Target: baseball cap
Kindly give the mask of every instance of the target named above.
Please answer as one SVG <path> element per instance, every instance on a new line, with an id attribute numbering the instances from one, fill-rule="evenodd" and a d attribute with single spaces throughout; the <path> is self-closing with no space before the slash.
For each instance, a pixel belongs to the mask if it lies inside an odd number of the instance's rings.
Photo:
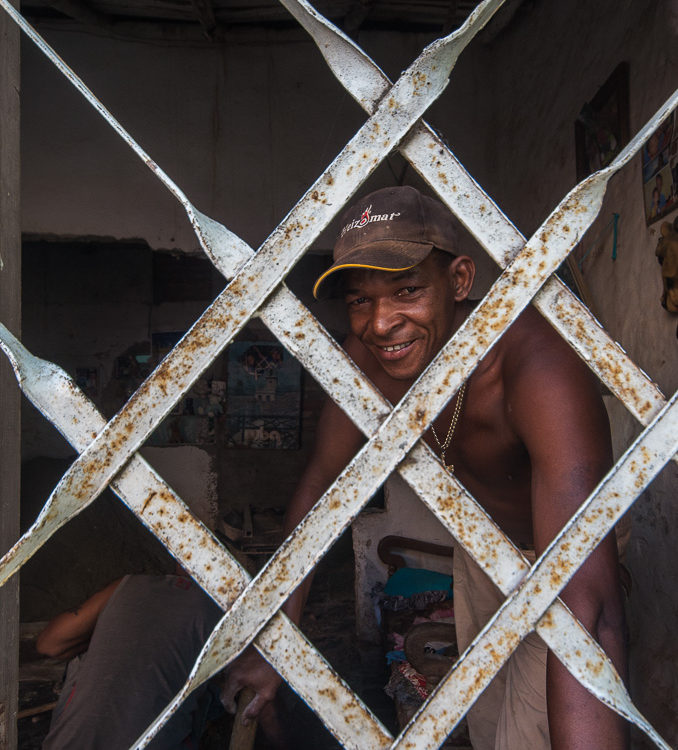
<path id="1" fill-rule="evenodd" d="M 313 293 L 316 298 L 329 296 L 336 287 L 336 272 L 352 268 L 362 268 L 390 271 L 401 271 L 414 267 L 426 258 L 434 247 L 454 255 L 457 251 L 457 237 L 455 220 L 449 209 L 440 202 L 423 194 L 411 186 L 395 186 L 378 190 L 363 197 L 342 215 L 340 223 L 341 228 L 333 253 L 333 264 L 315 282 Z"/>

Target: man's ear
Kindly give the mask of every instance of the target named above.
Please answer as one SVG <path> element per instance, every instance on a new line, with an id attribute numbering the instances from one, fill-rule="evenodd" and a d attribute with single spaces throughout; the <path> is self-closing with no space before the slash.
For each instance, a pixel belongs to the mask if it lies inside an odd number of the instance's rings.
<path id="1" fill-rule="evenodd" d="M 474 262 L 470 257 L 461 255 L 455 258 L 449 265 L 450 282 L 454 293 L 454 298 L 457 303 L 466 299 L 471 291 L 475 275 L 475 266 Z"/>

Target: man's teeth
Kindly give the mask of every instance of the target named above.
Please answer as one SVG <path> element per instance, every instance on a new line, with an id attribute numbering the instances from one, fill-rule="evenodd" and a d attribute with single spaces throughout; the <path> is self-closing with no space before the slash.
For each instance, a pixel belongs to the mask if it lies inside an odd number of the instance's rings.
<path id="1" fill-rule="evenodd" d="M 391 346 L 380 347 L 383 351 L 388 352 L 393 352 L 401 350 L 408 346 L 413 342 L 407 342 Z"/>

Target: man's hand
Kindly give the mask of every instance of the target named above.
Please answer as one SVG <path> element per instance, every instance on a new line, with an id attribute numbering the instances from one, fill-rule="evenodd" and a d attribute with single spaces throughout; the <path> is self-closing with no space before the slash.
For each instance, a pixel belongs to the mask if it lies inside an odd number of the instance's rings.
<path id="1" fill-rule="evenodd" d="M 234 714 L 236 710 L 236 696 L 243 688 L 250 688 L 255 692 L 255 696 L 250 702 L 242 715 L 242 721 L 246 725 L 251 721 L 258 720 L 262 712 L 274 699 L 282 680 L 279 675 L 254 648 L 250 646 L 227 670 L 226 677 L 221 692 L 221 700 L 226 710 Z"/>

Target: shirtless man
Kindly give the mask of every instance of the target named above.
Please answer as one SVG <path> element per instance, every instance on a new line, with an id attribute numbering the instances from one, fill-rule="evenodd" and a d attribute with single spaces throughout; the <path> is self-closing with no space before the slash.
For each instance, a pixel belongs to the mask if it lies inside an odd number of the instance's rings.
<path id="1" fill-rule="evenodd" d="M 433 427 L 441 443 L 452 434 L 443 461 L 519 547 L 540 555 L 609 468 L 611 461 L 609 426 L 595 379 L 560 336 L 531 308 L 526 310 L 480 363 L 464 387 L 435 420 Z M 458 253 L 454 221 L 446 207 L 407 186 L 377 191 L 362 199 L 344 214 L 331 268 L 316 281 L 315 296 L 334 290 L 345 298 L 351 332 L 344 345 L 348 354 L 389 400 L 395 405 L 475 306 L 468 298 L 475 273 L 473 260 Z M 478 700 L 468 717 L 474 750 L 576 749 L 626 748 L 626 724 L 577 683 L 534 632 L 518 648 L 509 663 Z M 593 552 L 561 596 L 614 662 L 621 675 L 625 675 L 624 622 L 614 535 L 610 536 Z M 359 449 L 365 439 L 336 404 L 328 400 L 319 419 L 315 449 L 289 506 L 285 527 L 289 534 Z M 458 548 L 455 552 L 454 591 L 459 646 L 463 651 L 504 599 L 470 558 Z M 245 714 L 253 717 L 274 694 L 281 679 L 251 648 L 231 668 L 228 689 L 233 693 L 247 684 L 258 693 Z M 299 622 L 310 583 L 308 578 L 283 607 L 294 622 Z M 438 456 L 442 450 L 431 429 L 424 437 Z"/>

